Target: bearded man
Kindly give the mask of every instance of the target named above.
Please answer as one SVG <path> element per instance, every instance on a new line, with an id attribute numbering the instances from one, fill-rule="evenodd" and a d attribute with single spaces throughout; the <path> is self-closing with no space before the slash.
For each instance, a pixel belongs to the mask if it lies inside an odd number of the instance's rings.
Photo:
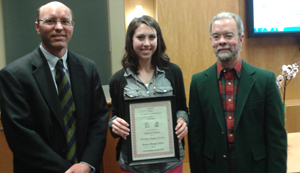
<path id="1" fill-rule="evenodd" d="M 279 90 L 276 84 L 276 79 L 274 73 L 251 65 L 242 60 L 239 54 L 244 39 L 242 19 L 234 13 L 222 12 L 214 17 L 210 25 L 210 38 L 213 50 L 217 58 L 217 62 L 206 70 L 193 75 L 190 87 L 189 108 L 190 108 L 188 141 L 191 173 L 211 173 L 215 172 L 230 173 L 260 173 L 269 172 L 286 173 L 287 149 L 287 135 L 284 126 L 284 116 L 283 107 Z"/>

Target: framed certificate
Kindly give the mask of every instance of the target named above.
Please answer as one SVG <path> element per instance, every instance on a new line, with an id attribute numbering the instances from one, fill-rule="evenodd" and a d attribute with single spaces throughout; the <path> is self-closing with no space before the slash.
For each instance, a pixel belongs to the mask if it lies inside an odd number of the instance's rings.
<path id="1" fill-rule="evenodd" d="M 134 165 L 160 163 L 163 162 L 179 161 L 179 152 L 177 135 L 175 133 L 176 121 L 177 123 L 175 104 L 175 96 L 163 96 L 161 97 L 156 97 L 133 99 L 125 100 L 125 118 L 129 125 L 130 131 L 129 135 L 125 141 L 127 142 L 129 158 L 128 159 L 130 166 Z"/>

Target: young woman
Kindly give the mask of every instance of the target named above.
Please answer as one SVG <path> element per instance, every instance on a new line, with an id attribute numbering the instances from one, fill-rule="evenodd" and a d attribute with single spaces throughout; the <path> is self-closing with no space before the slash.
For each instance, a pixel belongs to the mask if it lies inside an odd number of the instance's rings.
<path id="1" fill-rule="evenodd" d="M 120 168 L 122 173 L 132 173 L 130 172 L 147 173 L 160 173 L 164 172 L 173 173 L 182 173 L 182 162 L 184 158 L 183 144 L 182 140 L 188 131 L 187 122 L 188 124 L 188 109 L 186 105 L 186 99 L 182 73 L 180 68 L 175 64 L 170 62 L 170 59 L 165 52 L 166 50 L 166 46 L 159 25 L 152 17 L 147 16 L 143 16 L 138 18 L 133 19 L 129 25 L 127 30 L 126 39 L 125 53 L 122 60 L 122 64 L 123 68 L 114 74 L 111 78 L 109 83 L 112 107 L 112 117 L 109 122 L 111 132 L 114 137 L 120 137 L 117 147 L 117 160 L 119 160 Z M 125 110 L 124 103 L 124 99 L 129 99 L 160 96 L 167 96 L 169 95 L 175 95 L 177 122 L 175 129 L 179 144 L 180 160 L 175 162 L 168 162 L 153 164 L 133 166 L 128 166 L 128 160 L 127 147 L 124 141 L 131 131 L 129 125 L 124 119 L 124 114 Z"/>

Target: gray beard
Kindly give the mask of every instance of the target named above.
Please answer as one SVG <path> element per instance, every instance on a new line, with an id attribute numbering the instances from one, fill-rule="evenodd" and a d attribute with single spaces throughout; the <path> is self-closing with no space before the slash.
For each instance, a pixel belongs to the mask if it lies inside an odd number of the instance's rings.
<path id="1" fill-rule="evenodd" d="M 235 58 L 238 54 L 238 50 L 237 52 L 222 53 L 216 53 L 217 59 L 222 62 L 228 62 Z"/>
<path id="2" fill-rule="evenodd" d="M 216 58 L 217 56 L 218 61 L 223 62 L 228 62 L 232 60 L 233 59 L 238 56 L 239 52 L 241 51 L 241 47 L 240 46 L 236 52 L 232 52 L 232 50 L 228 53 L 216 53 Z"/>

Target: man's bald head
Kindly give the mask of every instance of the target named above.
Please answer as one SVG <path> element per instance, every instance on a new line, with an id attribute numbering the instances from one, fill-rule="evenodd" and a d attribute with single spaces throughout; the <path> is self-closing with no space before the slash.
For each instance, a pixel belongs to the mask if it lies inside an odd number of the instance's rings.
<path id="1" fill-rule="evenodd" d="M 62 6 L 63 6 L 69 9 L 72 16 L 71 16 L 72 18 L 70 19 L 74 21 L 74 18 L 73 11 L 68 7 L 64 4 L 60 2 L 57 1 L 53 1 L 48 3 L 44 5 L 43 5 L 37 9 L 36 14 L 37 15 L 36 19 L 38 22 L 40 15 L 41 11 L 45 8 L 50 8 L 48 7 L 52 8 L 56 8 Z"/>

